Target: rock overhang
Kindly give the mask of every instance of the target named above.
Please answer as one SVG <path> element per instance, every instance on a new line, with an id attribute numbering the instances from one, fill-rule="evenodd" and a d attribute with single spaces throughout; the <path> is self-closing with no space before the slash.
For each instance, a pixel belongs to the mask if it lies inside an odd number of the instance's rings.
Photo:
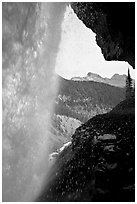
<path id="1" fill-rule="evenodd" d="M 72 8 L 80 20 L 82 20 L 84 24 L 94 32 L 96 33 L 96 40 L 97 44 L 101 49 L 103 55 L 105 59 L 109 61 L 113 60 L 126 61 L 134 68 L 135 68 L 135 2 L 74 2 L 70 4 Z"/>

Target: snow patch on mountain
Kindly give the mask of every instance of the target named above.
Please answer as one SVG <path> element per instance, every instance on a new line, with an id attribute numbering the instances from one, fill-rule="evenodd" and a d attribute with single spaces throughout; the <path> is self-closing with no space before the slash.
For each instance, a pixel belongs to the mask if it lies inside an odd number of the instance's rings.
<path id="1" fill-rule="evenodd" d="M 74 77 L 70 80 L 77 81 L 93 81 L 97 82 L 104 83 L 114 86 L 123 88 L 124 86 L 125 88 L 126 82 L 126 77 L 127 77 L 124 73 L 123 75 L 115 74 L 110 78 L 104 78 L 97 74 L 89 72 L 87 75 L 88 76 L 82 77 Z M 133 82 L 134 84 L 134 79 Z"/>

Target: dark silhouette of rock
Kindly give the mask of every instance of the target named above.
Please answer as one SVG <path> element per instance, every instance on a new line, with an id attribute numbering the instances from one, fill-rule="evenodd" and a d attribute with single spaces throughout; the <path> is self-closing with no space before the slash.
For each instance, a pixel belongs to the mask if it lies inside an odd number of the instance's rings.
<path id="1" fill-rule="evenodd" d="M 135 180 L 135 157 L 134 153 L 135 145 L 134 141 L 135 137 L 135 124 L 134 103 L 134 98 L 131 98 L 122 102 L 109 113 L 96 116 L 88 121 L 77 129 L 75 133 L 72 137 L 72 144 L 62 151 L 52 168 L 48 177 L 50 178 L 49 184 L 46 187 L 37 201 L 71 201 L 104 202 L 133 202 L 135 198 L 134 184 Z"/>
<path id="2" fill-rule="evenodd" d="M 110 60 L 114 60 L 125 61 L 129 62 L 130 65 L 134 67 L 135 65 L 135 2 L 79 2 L 77 3 L 75 2 L 71 4 L 71 6 L 77 15 L 79 19 L 83 21 L 84 24 L 94 32 L 96 33 L 96 40 L 98 45 L 101 49 L 105 59 L 109 61 Z"/>

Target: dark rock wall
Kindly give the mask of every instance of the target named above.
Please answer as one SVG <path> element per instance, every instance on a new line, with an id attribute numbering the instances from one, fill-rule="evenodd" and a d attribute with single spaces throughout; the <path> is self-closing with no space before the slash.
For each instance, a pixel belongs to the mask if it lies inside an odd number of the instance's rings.
<path id="1" fill-rule="evenodd" d="M 78 18 L 83 21 L 84 24 L 94 32 L 96 33 L 96 41 L 98 45 L 101 49 L 105 59 L 109 61 L 110 60 L 112 60 L 127 61 L 134 69 L 135 65 L 135 3 L 133 2 L 106 2 L 97 2 L 99 3 L 91 2 L 93 3 L 85 2 L 80 2 L 76 3 L 72 3 L 71 6 L 76 14 L 77 14 Z"/>
<path id="2" fill-rule="evenodd" d="M 49 182 L 48 184 L 37 201 L 46 202 L 83 202 L 134 202 L 135 198 L 135 184 L 134 186 L 135 177 L 135 117 L 133 109 L 134 109 L 134 98 L 121 102 L 112 112 L 105 114 L 96 116 L 88 121 L 77 129 L 75 133 L 72 137 L 72 144 L 61 153 L 56 161 L 49 174 Z"/>

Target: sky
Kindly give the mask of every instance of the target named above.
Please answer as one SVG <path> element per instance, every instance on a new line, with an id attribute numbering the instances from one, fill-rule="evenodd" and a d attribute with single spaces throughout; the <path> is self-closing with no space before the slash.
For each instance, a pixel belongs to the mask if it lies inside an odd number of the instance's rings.
<path id="1" fill-rule="evenodd" d="M 127 74 L 128 66 L 130 69 L 130 73 L 133 79 L 134 77 L 135 79 L 135 72 L 132 68 L 127 62 L 115 61 L 106 61 L 103 56 L 103 55 L 99 46 L 97 46 L 95 38 L 95 33 L 94 33 L 84 25 L 82 21 L 80 21 L 70 6 L 68 6 L 65 13 L 64 19 L 62 25 L 62 30 L 60 46 L 57 57 L 56 66 L 56 73 L 65 78 L 68 79 L 79 76 L 81 77 L 86 76 L 88 72 L 96 73 L 103 77 L 106 77 L 111 78 L 115 73 L 122 74 Z"/>

